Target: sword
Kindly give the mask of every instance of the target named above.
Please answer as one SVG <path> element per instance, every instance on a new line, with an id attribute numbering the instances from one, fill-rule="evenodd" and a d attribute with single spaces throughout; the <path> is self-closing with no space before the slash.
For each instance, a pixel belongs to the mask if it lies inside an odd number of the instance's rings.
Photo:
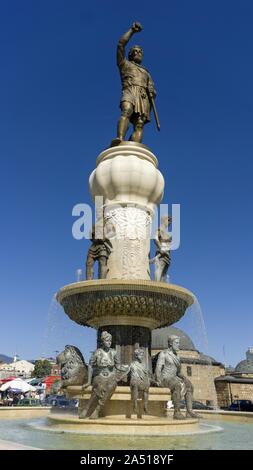
<path id="1" fill-rule="evenodd" d="M 155 104 L 154 99 L 151 95 L 149 90 L 147 87 L 147 92 L 150 102 L 151 106 L 153 109 L 154 114 L 157 127 L 157 129 L 159 132 L 161 128 L 157 112 Z"/>

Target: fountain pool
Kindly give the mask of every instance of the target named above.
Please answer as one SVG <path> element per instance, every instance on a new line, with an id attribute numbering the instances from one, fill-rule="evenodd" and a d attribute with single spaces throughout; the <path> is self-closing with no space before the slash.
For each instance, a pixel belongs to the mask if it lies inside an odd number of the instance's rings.
<path id="1" fill-rule="evenodd" d="M 76 432 L 64 432 L 64 430 L 56 430 L 48 421 L 47 417 L 37 418 L 15 418 L 11 419 L 7 417 L 0 420 L 0 439 L 6 440 L 43 449 L 76 450 L 114 450 L 118 449 L 131 450 L 188 450 L 192 449 L 211 450 L 232 450 L 253 449 L 253 417 L 232 414 L 226 415 L 213 414 L 211 415 L 205 415 L 200 425 L 201 431 L 195 434 L 183 435 L 177 436 L 173 435 L 169 435 L 165 437 L 155 436 L 145 437 L 138 436 L 138 441 L 134 435 L 130 436 L 83 435 Z"/>

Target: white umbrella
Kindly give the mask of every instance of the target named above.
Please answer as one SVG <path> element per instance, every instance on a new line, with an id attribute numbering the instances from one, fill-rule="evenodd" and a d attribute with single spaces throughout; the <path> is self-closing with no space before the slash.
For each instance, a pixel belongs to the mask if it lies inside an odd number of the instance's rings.
<path id="1" fill-rule="evenodd" d="M 20 390 L 20 391 L 25 393 L 29 391 L 35 391 L 36 389 L 36 388 L 30 385 L 23 380 L 18 378 L 7 382 L 0 387 L 0 391 L 4 391 L 8 389 L 15 389 Z"/>

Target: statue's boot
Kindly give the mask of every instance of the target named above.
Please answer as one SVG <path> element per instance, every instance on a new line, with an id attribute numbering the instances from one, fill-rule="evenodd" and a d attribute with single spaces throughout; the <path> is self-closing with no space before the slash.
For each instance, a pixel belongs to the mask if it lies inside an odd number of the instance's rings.
<path id="1" fill-rule="evenodd" d="M 79 419 L 87 419 L 88 418 L 87 413 L 87 409 L 83 409 L 79 415 Z"/>
<path id="2" fill-rule="evenodd" d="M 133 410 L 133 414 L 138 414 L 138 407 L 137 403 L 134 402 Z"/>
<path id="3" fill-rule="evenodd" d="M 172 400 L 174 407 L 174 412 L 173 419 L 178 420 L 184 420 L 186 419 L 184 415 L 181 413 L 180 408 L 180 404 L 181 394 L 179 390 L 174 390 L 172 393 Z"/>
<path id="4" fill-rule="evenodd" d="M 97 419 L 99 418 L 99 414 L 100 408 L 99 405 L 90 416 L 89 419 Z"/>
<path id="5" fill-rule="evenodd" d="M 179 411 L 181 410 L 175 410 L 174 412 L 173 419 L 178 420 L 184 420 L 187 418 Z"/>
<path id="6" fill-rule="evenodd" d="M 113 142 L 119 141 L 119 143 L 124 140 L 126 134 L 129 126 L 129 118 L 125 116 L 121 116 L 118 122 L 117 131 L 117 137 Z"/>
<path id="7" fill-rule="evenodd" d="M 190 393 L 186 393 L 185 399 L 186 403 L 186 407 L 187 411 L 186 414 L 186 418 L 192 418 L 199 419 L 200 417 L 197 413 L 193 412 L 192 407 L 192 394 Z"/>
<path id="8" fill-rule="evenodd" d="M 93 266 L 92 268 L 92 266 L 88 264 L 87 266 L 86 264 L 86 279 L 88 280 L 92 280 L 94 276 Z"/>
<path id="9" fill-rule="evenodd" d="M 115 146 L 119 145 L 122 141 L 124 139 L 121 139 L 117 137 L 118 138 L 114 138 L 111 143 L 112 148 L 114 146 Z"/>

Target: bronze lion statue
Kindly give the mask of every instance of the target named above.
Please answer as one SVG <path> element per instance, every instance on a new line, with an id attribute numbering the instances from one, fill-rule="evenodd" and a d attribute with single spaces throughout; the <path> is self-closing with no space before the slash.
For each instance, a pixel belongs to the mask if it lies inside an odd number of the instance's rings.
<path id="1" fill-rule="evenodd" d="M 86 383 L 88 378 L 88 368 L 81 352 L 78 348 L 72 345 L 66 345 L 64 350 L 56 357 L 57 364 L 59 364 L 61 368 L 61 372 L 62 388 L 72 385 L 82 385 Z"/>

